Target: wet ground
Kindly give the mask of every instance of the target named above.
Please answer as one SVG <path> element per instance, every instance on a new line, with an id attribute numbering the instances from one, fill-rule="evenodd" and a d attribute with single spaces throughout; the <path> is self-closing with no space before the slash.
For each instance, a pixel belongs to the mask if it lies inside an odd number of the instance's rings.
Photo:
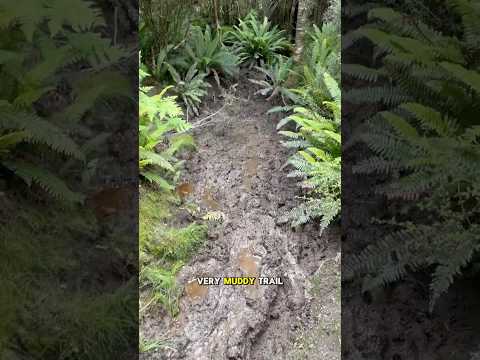
<path id="1" fill-rule="evenodd" d="M 339 234 L 334 228 L 321 235 L 315 223 L 296 230 L 278 220 L 285 211 L 293 207 L 299 194 L 295 181 L 286 177 L 288 170 L 284 165 L 290 153 L 280 143 L 281 139 L 275 128 L 278 119 L 266 114 L 273 105 L 253 95 L 252 84 L 242 80 L 235 91 L 210 103 L 205 115 L 221 109 L 216 115 L 193 131 L 199 148 L 186 163 L 182 188 L 184 202 L 197 205 L 202 214 L 215 214 L 218 221 L 211 222 L 208 241 L 189 263 L 180 270 L 178 281 L 184 288 L 178 318 L 172 319 L 158 309 L 143 315 L 142 336 L 147 339 L 160 339 L 167 345 L 142 355 L 142 359 L 179 359 L 198 360 L 243 359 L 247 360 L 294 359 L 340 359 L 339 331 L 340 315 Z M 247 286 L 215 285 L 205 287 L 192 280 L 198 277 L 229 277 L 280 277 L 284 284 Z"/>

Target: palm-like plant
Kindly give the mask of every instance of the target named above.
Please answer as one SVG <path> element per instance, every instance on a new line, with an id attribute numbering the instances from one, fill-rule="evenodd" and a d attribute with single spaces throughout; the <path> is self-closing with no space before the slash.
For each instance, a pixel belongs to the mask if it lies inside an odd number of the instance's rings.
<path id="1" fill-rule="evenodd" d="M 278 96 L 280 96 L 285 106 L 287 105 L 287 99 L 295 102 L 297 98 L 295 94 L 286 86 L 289 79 L 293 74 L 293 59 L 288 59 L 286 62 L 283 58 L 279 58 L 276 62 L 271 65 L 264 67 L 254 67 L 259 71 L 264 74 L 265 78 L 263 80 L 249 79 L 249 81 L 257 85 L 261 86 L 261 89 L 256 92 L 256 94 L 260 94 L 264 96 L 268 96 L 268 101 Z"/>
<path id="2" fill-rule="evenodd" d="M 234 30 L 228 33 L 227 40 L 231 43 L 234 50 L 239 56 L 242 63 L 246 63 L 252 66 L 257 65 L 261 65 L 265 63 L 269 64 L 273 63 L 277 56 L 291 49 L 291 45 L 285 36 L 285 32 L 272 25 L 265 16 L 262 23 L 259 21 L 255 13 L 251 12 L 244 20 L 239 20 L 239 26 L 234 26 Z"/>
<path id="3" fill-rule="evenodd" d="M 205 81 L 206 73 L 199 73 L 196 63 L 193 63 L 183 78 L 173 66 L 169 64 L 166 64 L 174 82 L 174 90 L 177 95 L 181 97 L 187 109 L 187 117 L 190 110 L 196 115 L 199 115 L 199 107 L 203 98 L 207 93 L 207 88 L 212 86 L 207 82 Z"/>
<path id="4" fill-rule="evenodd" d="M 188 41 L 185 47 L 185 51 L 191 64 L 196 63 L 199 71 L 205 73 L 207 77 L 213 73 L 218 78 L 219 73 L 228 76 L 233 76 L 237 73 L 239 60 L 238 56 L 231 52 L 228 48 L 224 46 L 220 33 L 212 34 L 211 27 L 207 26 L 203 32 L 200 27 L 193 27 Z"/>

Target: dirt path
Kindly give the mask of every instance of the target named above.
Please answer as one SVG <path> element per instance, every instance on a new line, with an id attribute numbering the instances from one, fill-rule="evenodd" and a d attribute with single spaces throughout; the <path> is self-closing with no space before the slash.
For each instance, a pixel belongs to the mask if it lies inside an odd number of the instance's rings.
<path id="1" fill-rule="evenodd" d="M 265 114 L 271 106 L 262 99 L 253 100 L 251 85 L 245 82 L 237 91 L 237 98 L 216 115 L 213 123 L 194 130 L 198 150 L 186 166 L 184 180 L 193 185 L 193 191 L 189 200 L 199 205 L 203 213 L 222 215 L 224 219 L 211 227 L 208 241 L 192 261 L 181 270 L 178 281 L 186 287 L 180 303 L 181 312 L 177 319 L 171 320 L 159 314 L 149 314 L 145 320 L 144 333 L 147 337 L 169 339 L 169 345 L 145 355 L 144 359 L 222 360 L 227 359 L 263 360 L 280 359 L 340 359 L 340 351 L 337 333 L 340 314 L 340 302 L 335 290 L 339 288 L 338 236 L 332 231 L 320 237 L 316 226 L 308 226 L 296 232 L 287 225 L 278 223 L 279 216 L 292 206 L 298 191 L 294 180 L 286 177 L 288 170 L 284 165 L 289 153 L 280 143 L 280 138 L 275 128 L 276 121 Z M 282 276 L 284 285 L 246 287 L 242 286 L 217 286 L 201 287 L 191 280 L 203 276 L 220 277 L 247 276 Z M 321 290 L 315 291 L 315 280 L 321 280 Z"/>

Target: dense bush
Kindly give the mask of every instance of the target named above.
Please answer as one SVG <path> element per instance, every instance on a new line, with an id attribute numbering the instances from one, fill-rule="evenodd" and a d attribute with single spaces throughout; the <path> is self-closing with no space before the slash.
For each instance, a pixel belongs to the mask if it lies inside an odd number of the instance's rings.
<path id="1" fill-rule="evenodd" d="M 0 91 L 0 108 L 3 115 L 0 121 L 0 164 L 25 182 L 28 186 L 36 185 L 55 198 L 67 202 L 82 202 L 83 196 L 77 191 L 73 191 L 71 183 L 53 169 L 67 159 L 87 166 L 94 164 L 85 151 L 88 139 L 79 144 L 78 132 L 79 124 L 86 113 L 100 100 L 113 95 L 121 95 L 129 92 L 125 78 L 101 70 L 117 62 L 126 55 L 125 51 L 111 45 L 109 41 L 93 30 L 93 26 L 103 24 L 103 19 L 99 11 L 80 1 L 74 1 L 71 6 L 84 16 L 72 18 L 66 13 L 62 12 L 62 7 L 59 3 L 49 8 L 41 4 L 34 10 L 39 19 L 45 19 L 47 26 L 43 26 L 39 23 L 29 24 L 30 14 L 27 9 L 4 5 L 0 25 L 4 34 L 0 40 L 2 51 L 0 55 L 0 78 L 3 85 Z M 90 76 L 67 79 L 75 99 L 60 106 L 44 106 L 59 90 L 63 82 L 61 72 L 80 63 Z M 109 81 L 111 86 L 99 88 L 92 85 L 104 81 Z M 87 95 L 83 90 L 88 87 L 95 89 Z M 28 19 L 22 22 L 17 19 Z M 60 41 L 62 37 L 68 41 Z"/>
<path id="2" fill-rule="evenodd" d="M 292 221 L 292 225 L 296 226 L 317 218 L 322 219 L 320 224 L 322 231 L 333 221 L 340 212 L 341 166 L 341 137 L 340 133 L 341 115 L 341 103 L 340 90 L 337 82 L 326 72 L 324 75 L 329 95 L 332 100 L 323 102 L 324 110 L 328 115 L 324 116 L 313 109 L 299 106 L 295 107 L 292 114 L 278 124 L 278 129 L 290 122 L 294 122 L 296 126 L 296 131 L 280 131 L 287 139 L 283 144 L 298 151 L 288 160 L 294 169 L 288 176 L 302 178 L 301 186 L 308 191 L 304 202 L 292 210 L 287 215 L 287 219 Z"/>
<path id="3" fill-rule="evenodd" d="M 166 140 L 166 134 L 173 132 L 182 132 L 190 128 L 190 125 L 182 119 L 183 113 L 181 109 L 176 102 L 176 98 L 172 96 L 164 96 L 169 88 L 163 89 L 159 94 L 151 95 L 152 88 L 141 85 L 139 95 L 140 103 L 139 108 L 140 112 L 139 116 L 139 167 L 141 176 L 152 183 L 154 183 L 164 190 L 173 190 L 174 186 L 172 182 L 178 174 L 178 170 L 180 163 L 175 157 L 176 153 L 183 148 L 193 146 L 193 139 L 189 136 L 174 136 Z M 144 80 L 147 75 L 144 69 L 140 68 L 140 84 Z M 159 144 L 165 145 L 162 149 L 158 149 Z"/>
<path id="4" fill-rule="evenodd" d="M 319 218 L 322 232 L 340 213 L 341 165 L 341 94 L 338 82 L 340 65 L 339 36 L 333 24 L 324 24 L 321 30 L 315 26 L 307 34 L 309 38 L 303 59 L 303 64 L 297 64 L 296 69 L 291 68 L 291 63 L 279 61 L 273 66 L 261 69 L 266 76 L 264 81 L 254 81 L 264 88 L 258 91 L 264 95 L 281 94 L 285 106 L 273 108 L 270 112 L 286 111 L 294 112 L 279 122 L 278 126 L 279 130 L 289 123 L 295 123 L 295 131 L 280 130 L 280 134 L 286 138 L 284 145 L 297 151 L 288 161 L 294 170 L 288 176 L 302 179 L 300 185 L 305 192 L 302 203 L 287 213 L 284 218 L 295 226 L 303 224 Z M 297 87 L 290 89 L 287 85 L 292 78 L 297 80 Z"/>
<path id="5" fill-rule="evenodd" d="M 222 36 L 219 31 L 212 33 L 211 27 L 207 25 L 202 32 L 201 27 L 196 26 L 192 28 L 184 50 L 188 59 L 187 63 L 191 65 L 196 64 L 199 71 L 207 76 L 214 74 L 218 77 L 221 75 L 231 77 L 236 75 L 238 71 L 239 58 L 223 44 Z"/>
<path id="6" fill-rule="evenodd" d="M 272 25 L 265 16 L 262 21 L 259 21 L 255 12 L 251 12 L 245 19 L 239 21 L 239 26 L 234 26 L 234 30 L 229 32 L 227 36 L 227 42 L 234 50 L 236 54 L 240 57 L 240 61 L 251 66 L 267 64 L 272 64 L 279 55 L 287 53 L 291 49 L 291 45 L 285 36 L 285 32 Z"/>
<path id="7" fill-rule="evenodd" d="M 447 1 L 452 15 L 458 16 L 463 27 L 461 36 L 445 35 L 422 22 L 412 24 L 404 22 L 407 15 L 388 8 L 375 8 L 368 13 L 372 23 L 348 35 L 353 42 L 361 38 L 367 38 L 383 56 L 381 67 L 371 68 L 354 64 L 345 66 L 346 73 L 369 83 L 365 88 L 353 90 L 348 94 L 350 102 L 382 104 L 384 110 L 376 113 L 367 122 L 359 139 L 368 145 L 374 155 L 356 165 L 357 173 L 381 173 L 390 179 L 376 190 L 391 199 L 402 199 L 406 204 L 403 213 L 406 219 L 393 219 L 387 223 L 396 230 L 381 239 L 353 259 L 347 276 L 362 273 L 367 275 L 365 289 L 399 280 L 410 271 L 433 269 L 430 307 L 432 311 L 435 302 L 474 257 L 480 247 L 479 204 L 478 176 L 480 160 L 478 111 L 480 102 L 480 76 L 478 72 L 478 62 L 480 26 L 474 19 L 480 15 L 479 10 L 470 1 Z"/>

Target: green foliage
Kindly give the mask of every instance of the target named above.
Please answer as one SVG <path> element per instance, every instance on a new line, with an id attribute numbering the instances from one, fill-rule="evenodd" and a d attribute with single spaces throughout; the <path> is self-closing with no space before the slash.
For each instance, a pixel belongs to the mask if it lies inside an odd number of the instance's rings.
<path id="1" fill-rule="evenodd" d="M 175 277 L 182 266 L 205 240 L 207 228 L 203 225 L 192 223 L 184 227 L 173 228 L 163 224 L 174 214 L 170 213 L 171 204 L 163 194 L 147 189 L 142 189 L 140 201 L 140 262 L 141 266 L 140 277 L 140 285 L 145 297 L 145 303 L 141 307 L 141 312 L 154 304 L 160 304 L 172 317 L 178 315 L 178 300 L 182 290 L 178 285 Z"/>
<path id="2" fill-rule="evenodd" d="M 298 150 L 289 160 L 294 169 L 288 176 L 302 178 L 301 187 L 305 189 L 308 195 L 303 203 L 289 212 L 286 216 L 287 220 L 292 220 L 292 226 L 298 226 L 316 218 L 321 218 L 321 231 L 325 229 L 340 212 L 341 166 L 341 138 L 340 134 L 341 114 L 341 105 L 340 90 L 335 80 L 325 72 L 325 82 L 328 86 L 331 101 L 323 101 L 324 108 L 329 111 L 329 116 L 323 116 L 313 110 L 303 107 L 294 107 L 294 113 L 283 120 L 278 125 L 278 129 L 290 122 L 294 122 L 296 126 L 296 131 L 279 131 L 287 139 L 283 144 L 287 147 Z"/>
<path id="3" fill-rule="evenodd" d="M 173 45 L 168 45 L 161 49 L 156 57 L 154 56 L 149 69 L 150 74 L 156 81 L 161 82 L 166 80 L 169 76 L 168 65 L 173 63 L 172 54 L 175 54 L 174 47 Z M 142 61 L 141 57 L 139 61 Z"/>
<path id="4" fill-rule="evenodd" d="M 97 102 L 110 96 L 124 94 L 127 84 L 123 78 L 100 71 L 126 55 L 125 51 L 113 46 L 97 32 L 93 31 L 94 27 L 105 25 L 100 10 L 87 2 L 73 0 L 66 9 L 62 1 L 53 1 L 48 4 L 39 1 L 33 9 L 30 3 L 21 4 L 5 4 L 1 6 L 2 13 L 0 24 L 3 34 L 0 38 L 0 79 L 4 85 L 0 91 L 0 106 L 3 116 L 0 122 L 0 164 L 12 171 L 29 186 L 34 184 L 55 198 L 67 203 L 74 203 L 83 201 L 83 196 L 75 191 L 57 174 L 48 167 L 54 168 L 56 163 L 67 159 L 85 162 L 86 156 L 71 135 L 73 128 Z M 63 78 L 68 81 L 75 99 L 59 111 L 48 116 L 42 115 L 38 109 L 46 97 L 56 91 Z M 81 62 L 88 77 L 69 78 L 67 74 L 59 75 L 62 71 Z M 110 81 L 109 87 L 97 86 L 100 81 Z M 87 96 L 83 95 L 86 85 L 91 90 Z"/>
<path id="5" fill-rule="evenodd" d="M 177 135 L 166 139 L 167 134 L 173 132 L 182 132 L 190 128 L 190 125 L 181 118 L 183 113 L 180 107 L 176 104 L 174 96 L 164 96 L 169 87 L 162 90 L 159 94 L 151 95 L 150 93 L 153 89 L 150 87 L 140 86 L 139 99 L 140 103 L 139 108 L 140 112 L 139 117 L 139 165 L 140 175 L 149 182 L 155 184 L 164 190 L 173 190 L 174 187 L 173 182 L 178 174 L 178 171 L 181 164 L 175 157 L 176 153 L 183 148 L 194 146 L 193 140 L 190 136 L 182 135 Z M 140 77 L 141 81 L 148 75 L 142 67 L 140 70 Z"/>
<path id="6" fill-rule="evenodd" d="M 306 49 L 304 56 L 304 63 L 301 69 L 301 86 L 293 91 L 302 99 L 300 101 L 309 106 L 313 107 L 320 112 L 323 106 L 323 102 L 330 99 L 329 86 L 326 82 L 327 78 L 323 75 L 327 73 L 337 81 L 340 81 L 340 34 L 334 24 L 325 23 L 320 30 L 315 24 L 312 30 L 307 32 L 308 39 Z"/>
<path id="7" fill-rule="evenodd" d="M 175 276 L 176 274 L 183 264 L 181 263 L 176 263 L 172 268 L 166 269 L 162 267 L 151 264 L 143 267 L 139 275 L 141 286 L 143 289 L 147 288 L 150 295 L 150 300 L 144 307 L 140 309 L 141 312 L 148 308 L 152 304 L 161 304 L 171 317 L 178 315 L 179 310 L 178 303 L 181 292 L 181 288 L 177 285 Z"/>
<path id="8" fill-rule="evenodd" d="M 184 50 L 188 58 L 188 63 L 192 65 L 197 63 L 197 70 L 201 73 L 208 75 L 215 74 L 217 78 L 219 75 L 233 76 L 238 73 L 238 66 L 239 60 L 237 56 L 231 52 L 228 48 L 223 45 L 222 37 L 219 32 L 212 34 L 211 28 L 207 25 L 204 30 L 197 26 L 193 27 Z"/>
<path id="9" fill-rule="evenodd" d="M 284 106 L 272 108 L 269 112 L 291 112 L 291 114 L 280 121 L 276 128 L 281 129 L 291 122 L 296 127 L 292 130 L 281 130 L 280 134 L 285 137 L 283 145 L 296 151 L 288 162 L 293 169 L 287 176 L 301 179 L 300 186 L 303 190 L 302 202 L 283 216 L 283 221 L 290 221 L 294 227 L 320 218 L 321 232 L 337 217 L 340 211 L 341 165 L 341 94 L 339 86 L 340 53 L 338 32 L 335 25 L 323 24 L 321 31 L 316 25 L 309 33 L 304 56 L 304 63 L 297 72 L 292 69 L 292 60 L 285 62 L 280 60 L 269 68 L 260 70 L 268 76 L 266 81 L 253 81 L 263 87 L 258 93 L 271 96 L 281 93 Z M 287 89 L 287 84 L 291 84 L 293 80 L 297 80 L 297 88 Z"/>
<path id="10" fill-rule="evenodd" d="M 3 284 L 0 299 L 5 322 L 0 328 L 0 358 L 61 359 L 75 359 L 86 360 L 117 357 L 129 351 L 128 346 L 137 326 L 136 297 L 131 297 L 137 284 L 131 283 L 124 287 L 106 289 L 97 282 L 99 269 L 92 269 L 92 259 L 97 258 L 109 235 L 102 235 L 90 209 L 86 206 L 65 206 L 82 202 L 87 189 L 80 181 L 97 154 L 91 149 L 106 139 L 105 135 L 94 138 L 92 133 L 98 129 L 98 111 L 104 111 L 112 97 L 129 94 L 130 84 L 123 76 L 106 70 L 128 55 L 125 50 L 112 45 L 110 38 L 105 38 L 104 21 L 101 9 L 88 1 L 21 1 L 17 3 L 3 1 L 0 7 L 0 105 L 0 173 L 14 176 L 2 195 L 0 230 L 2 234 L 0 270 Z M 112 261 L 120 261 L 117 252 L 124 251 L 116 238 L 115 249 L 112 253 Z M 30 187 L 27 192 L 11 190 L 24 183 Z M 81 169 L 78 173 L 71 171 L 73 165 Z M 49 202 L 50 197 L 61 202 Z"/>
<path id="11" fill-rule="evenodd" d="M 142 0 L 139 4 L 140 9 L 139 26 L 139 33 L 140 49 L 143 56 L 142 61 L 145 63 L 150 63 L 151 59 L 157 55 L 161 49 L 166 47 L 170 44 L 176 46 L 184 41 L 188 33 L 194 7 L 193 0 L 184 0 L 180 2 L 175 0 L 165 0 L 161 1 L 151 0 Z"/>
<path id="12" fill-rule="evenodd" d="M 227 40 L 238 55 L 242 63 L 246 63 L 252 66 L 257 65 L 272 64 L 278 56 L 291 50 L 291 45 L 285 36 L 284 30 L 278 30 L 277 26 L 273 26 L 265 16 L 263 22 L 259 21 L 255 12 L 251 12 L 244 20 L 239 20 L 239 26 L 234 26 L 234 30 L 228 33 Z"/>
<path id="13" fill-rule="evenodd" d="M 193 223 L 183 228 L 155 228 L 154 237 L 147 239 L 141 244 L 142 262 L 142 267 L 139 275 L 141 287 L 148 292 L 150 298 L 147 303 L 142 309 L 142 311 L 152 304 L 161 304 L 169 314 L 173 317 L 177 315 L 179 310 L 178 303 L 182 290 L 177 284 L 176 279 L 176 274 L 193 253 L 202 244 L 206 237 L 206 226 Z"/>
<path id="14" fill-rule="evenodd" d="M 280 97 L 284 105 L 287 105 L 287 100 L 292 101 L 296 101 L 297 99 L 295 95 L 291 90 L 287 88 L 287 84 L 293 74 L 292 68 L 293 66 L 293 59 L 284 60 L 283 58 L 279 58 L 276 62 L 271 65 L 268 65 L 264 67 L 256 67 L 257 70 L 265 75 L 265 79 L 263 80 L 249 79 L 249 81 L 263 87 L 254 94 L 260 94 L 264 96 L 268 96 L 267 100 L 275 99 L 276 97 Z"/>
<path id="15" fill-rule="evenodd" d="M 193 251 L 199 247 L 205 238 L 207 229 L 205 225 L 200 225 L 193 223 L 187 226 L 187 227 L 179 229 L 169 229 L 166 231 L 159 234 L 162 240 L 161 243 L 155 244 L 151 243 L 147 246 L 149 251 L 159 257 L 172 261 L 182 261 L 189 258 L 193 253 Z"/>
<path id="16" fill-rule="evenodd" d="M 367 87 L 353 91 L 347 95 L 352 102 L 383 103 L 386 108 L 369 119 L 358 139 L 366 143 L 374 155 L 356 165 L 355 171 L 366 174 L 375 172 L 387 175 L 390 180 L 377 188 L 378 192 L 390 198 L 411 201 L 403 211 L 417 219 L 413 222 L 397 219 L 387 222 L 395 230 L 384 239 L 378 241 L 353 259 L 349 273 L 367 273 L 366 289 L 402 279 L 410 270 L 434 269 L 430 286 L 431 294 L 430 309 L 471 260 L 480 247 L 478 218 L 479 190 L 478 182 L 480 153 L 478 116 L 480 91 L 477 59 L 471 55 L 478 53 L 480 45 L 471 38 L 480 34 L 480 26 L 471 22 L 471 16 L 480 16 L 480 10 L 467 1 L 451 1 L 447 4 L 462 19 L 463 37 L 447 36 L 421 22 L 411 24 L 404 21 L 406 15 L 387 8 L 374 8 L 368 13 L 374 23 L 356 30 L 350 37 L 355 40 L 365 36 L 384 54 L 382 67 L 373 69 L 357 65 L 345 67 L 349 75 L 369 82 Z"/>
<path id="17" fill-rule="evenodd" d="M 164 341 L 158 340 L 149 340 L 141 338 L 139 340 L 139 352 L 142 353 L 148 353 L 152 351 L 158 350 L 162 348 L 166 345 Z"/>
<path id="18" fill-rule="evenodd" d="M 195 115 L 199 115 L 199 107 L 203 98 L 207 93 L 207 88 L 211 86 L 208 82 L 205 81 L 206 73 L 199 73 L 196 62 L 190 66 L 183 78 L 172 65 L 166 64 L 174 82 L 174 91 L 183 101 L 187 109 L 187 116 L 189 111 L 192 111 Z"/>
<path id="19" fill-rule="evenodd" d="M 137 330 L 137 318 L 136 310 L 138 299 L 134 295 L 138 286 L 135 281 L 107 292 L 104 288 L 99 294 L 98 283 L 90 280 L 98 275 L 99 268 L 91 268 L 91 259 L 98 256 L 102 250 L 97 247 L 85 246 L 84 241 L 88 243 L 95 238 L 99 247 L 110 243 L 100 236 L 92 214 L 66 208 L 38 206 L 34 203 L 21 198 L 5 195 L 1 213 L 0 230 L 2 234 L 0 267 L 2 276 L 3 289 L 0 295 L 1 312 L 4 319 L 0 328 L 0 353 L 2 357 L 10 356 L 14 358 L 26 353 L 32 359 L 57 358 L 65 357 L 83 360 L 116 357 L 125 352 Z M 82 281 L 82 289 L 78 292 L 77 281 Z M 120 244 L 116 241 L 115 248 L 119 251 Z M 79 239 L 79 233 L 87 239 Z M 78 251 L 82 256 L 75 256 Z"/>

